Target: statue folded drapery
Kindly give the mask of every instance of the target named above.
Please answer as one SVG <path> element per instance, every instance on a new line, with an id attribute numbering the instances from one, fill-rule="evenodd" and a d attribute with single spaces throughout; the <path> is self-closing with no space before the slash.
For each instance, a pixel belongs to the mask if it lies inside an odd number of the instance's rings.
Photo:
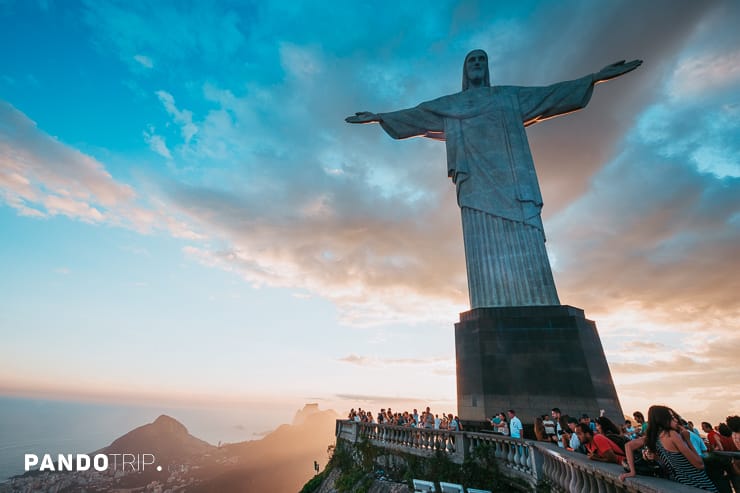
<path id="1" fill-rule="evenodd" d="M 490 86 L 486 53 L 476 49 L 467 56 L 463 70 L 463 91 L 423 103 L 414 108 L 380 114 L 360 113 L 346 120 L 351 123 L 378 122 L 391 137 L 398 139 L 420 136 L 446 141 L 448 174 L 456 186 L 458 204 L 461 210 L 471 308 L 511 306 L 558 305 L 559 301 L 545 247 L 545 237 L 541 220 L 542 198 L 525 130 L 526 126 L 585 107 L 590 100 L 595 83 L 620 75 L 639 66 L 639 61 L 610 65 L 600 72 L 574 80 L 543 87 Z M 605 72 L 619 65 L 622 73 Z"/>

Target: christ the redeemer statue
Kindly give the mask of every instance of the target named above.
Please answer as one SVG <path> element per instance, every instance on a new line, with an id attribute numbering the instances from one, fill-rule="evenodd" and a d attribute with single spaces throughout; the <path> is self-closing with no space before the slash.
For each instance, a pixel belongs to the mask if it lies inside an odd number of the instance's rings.
<path id="1" fill-rule="evenodd" d="M 456 186 L 458 203 L 461 212 L 471 308 L 560 304 L 546 250 L 541 214 L 543 203 L 525 130 L 527 126 L 583 108 L 589 101 L 595 84 L 620 76 L 638 67 L 642 61 L 617 62 L 582 78 L 542 87 L 490 86 L 487 53 L 475 49 L 465 57 L 461 92 L 422 103 L 414 108 L 386 113 L 361 112 L 345 119 L 350 123 L 378 123 L 394 140 L 420 136 L 446 141 L 448 174 Z"/>

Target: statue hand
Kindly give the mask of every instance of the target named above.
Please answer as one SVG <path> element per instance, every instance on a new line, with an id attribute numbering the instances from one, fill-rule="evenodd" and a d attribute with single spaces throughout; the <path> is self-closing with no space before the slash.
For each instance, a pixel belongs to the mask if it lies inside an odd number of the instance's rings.
<path id="1" fill-rule="evenodd" d="M 605 81 L 625 74 L 637 68 L 642 64 L 642 60 L 634 60 L 627 63 L 623 60 L 618 62 L 608 65 L 595 74 L 594 75 L 594 82 L 596 83 Z"/>
<path id="2" fill-rule="evenodd" d="M 355 114 L 344 119 L 348 123 L 357 123 L 362 124 L 367 123 L 380 122 L 380 117 L 374 113 L 368 112 L 358 112 Z"/>

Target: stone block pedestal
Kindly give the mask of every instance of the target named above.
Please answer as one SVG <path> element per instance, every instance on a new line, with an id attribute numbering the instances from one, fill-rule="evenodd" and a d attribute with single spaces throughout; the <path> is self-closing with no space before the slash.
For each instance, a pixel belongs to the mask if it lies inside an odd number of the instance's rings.
<path id="1" fill-rule="evenodd" d="M 570 306 L 555 305 L 474 309 L 460 314 L 460 322 L 455 324 L 458 414 L 463 421 L 484 421 L 499 412 L 514 408 L 523 423 L 533 423 L 535 416 L 547 413 L 554 407 L 559 407 L 563 413 L 578 418 L 585 412 L 591 417 L 598 417 L 600 409 L 604 409 L 607 416 L 619 425 L 623 422 L 623 415 L 594 321 L 585 318 L 583 310 Z"/>

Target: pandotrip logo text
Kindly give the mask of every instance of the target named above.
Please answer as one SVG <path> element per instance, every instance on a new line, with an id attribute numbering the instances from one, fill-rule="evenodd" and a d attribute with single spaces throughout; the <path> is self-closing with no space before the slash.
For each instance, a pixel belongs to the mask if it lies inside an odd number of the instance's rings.
<path id="1" fill-rule="evenodd" d="M 24 461 L 24 468 L 26 472 L 33 470 L 53 472 L 81 472 L 93 470 L 99 472 L 111 471 L 134 472 L 144 472 L 151 470 L 162 471 L 162 465 L 156 465 L 156 458 L 154 454 L 145 453 L 141 454 L 117 453 L 115 454 L 98 454 L 91 456 L 87 454 L 44 454 L 40 456 L 35 454 L 25 454 Z"/>

